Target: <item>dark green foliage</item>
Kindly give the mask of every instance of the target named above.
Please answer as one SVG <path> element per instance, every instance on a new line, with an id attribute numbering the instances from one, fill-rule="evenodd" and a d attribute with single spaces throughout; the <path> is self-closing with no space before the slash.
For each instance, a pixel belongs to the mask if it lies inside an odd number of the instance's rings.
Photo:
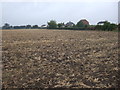
<path id="1" fill-rule="evenodd" d="M 117 29 L 117 25 L 112 23 L 112 25 L 110 22 L 106 21 L 103 25 L 96 25 L 95 29 L 99 30 L 110 31 Z"/>
<path id="2" fill-rule="evenodd" d="M 110 31 L 113 30 L 117 29 L 117 25 L 115 24 L 110 24 L 109 29 Z"/>
<path id="3" fill-rule="evenodd" d="M 89 30 L 95 30 L 95 26 L 97 25 L 90 25 L 86 28 Z"/>
<path id="4" fill-rule="evenodd" d="M 7 23 L 5 23 L 3 27 L 2 25 L 2 29 L 10 29 L 12 27 Z"/>
<path id="5" fill-rule="evenodd" d="M 56 21 L 52 20 L 48 22 L 48 27 L 45 28 L 52 29 L 61 29 L 76 30 L 100 30 L 109 31 L 116 30 L 120 30 L 120 24 L 118 25 L 117 25 L 113 23 L 111 23 L 107 21 L 102 21 L 97 23 L 99 24 L 95 25 L 89 25 L 89 23 L 88 22 L 84 22 L 81 20 L 78 22 L 77 22 L 76 26 L 74 23 L 70 22 L 66 24 L 62 23 L 58 23 L 57 25 Z M 2 29 L 37 29 L 42 28 L 37 25 L 32 25 L 34 26 L 29 25 L 17 26 L 10 26 L 10 24 L 6 23 L 5 23 L 3 27 L 2 25 Z"/>
<path id="6" fill-rule="evenodd" d="M 38 25 L 32 25 L 34 26 L 31 28 L 36 29 L 38 28 Z"/>
<path id="7" fill-rule="evenodd" d="M 102 25 L 97 25 L 96 24 L 95 29 L 100 30 L 102 29 Z"/>
<path id="8" fill-rule="evenodd" d="M 110 30 L 110 26 L 111 28 L 110 22 L 105 22 L 103 26 L 102 25 L 102 30 Z"/>
<path id="9" fill-rule="evenodd" d="M 51 29 L 56 29 L 57 28 L 57 24 L 56 21 L 52 20 L 49 22 L 48 23 L 48 28 Z"/>
<path id="10" fill-rule="evenodd" d="M 31 27 L 31 25 L 26 25 L 26 29 L 30 29 Z"/>
<path id="11" fill-rule="evenodd" d="M 64 23 L 58 23 L 58 28 L 60 28 L 64 27 Z"/>
<path id="12" fill-rule="evenodd" d="M 26 29 L 26 26 L 13 26 L 13 29 Z"/>

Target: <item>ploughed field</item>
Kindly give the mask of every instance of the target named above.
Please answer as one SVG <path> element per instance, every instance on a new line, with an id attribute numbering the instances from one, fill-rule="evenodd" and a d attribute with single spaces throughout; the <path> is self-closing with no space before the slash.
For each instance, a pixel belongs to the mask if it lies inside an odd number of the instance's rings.
<path id="1" fill-rule="evenodd" d="M 2 63 L 3 67 L 2 72 L 2 83 L 4 88 L 57 88 L 55 87 L 71 88 L 113 88 L 117 87 L 117 83 L 118 77 L 117 79 L 118 65 L 118 34 L 117 32 L 95 31 L 83 31 L 61 30 L 43 30 L 39 29 L 41 30 L 3 30 L 2 33 Z"/>

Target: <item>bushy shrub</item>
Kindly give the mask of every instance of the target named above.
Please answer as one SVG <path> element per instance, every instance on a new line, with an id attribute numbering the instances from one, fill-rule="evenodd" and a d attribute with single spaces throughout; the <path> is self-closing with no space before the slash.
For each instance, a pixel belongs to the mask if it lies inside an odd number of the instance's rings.
<path id="1" fill-rule="evenodd" d="M 49 22 L 48 23 L 48 28 L 51 29 L 56 29 L 57 28 L 57 24 L 56 21 L 52 20 Z"/>

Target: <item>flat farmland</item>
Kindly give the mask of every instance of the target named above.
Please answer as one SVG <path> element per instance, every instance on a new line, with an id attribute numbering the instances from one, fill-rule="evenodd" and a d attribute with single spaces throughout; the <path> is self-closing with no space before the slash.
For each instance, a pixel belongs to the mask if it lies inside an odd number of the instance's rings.
<path id="1" fill-rule="evenodd" d="M 116 32 L 98 31 L 85 31 L 63 30 L 49 30 L 43 29 L 37 30 L 29 29 L 27 30 L 3 30 L 2 33 L 2 63 L 3 67 L 2 72 L 2 83 L 4 88 L 55 88 L 59 87 L 68 88 L 113 88 L 117 87 L 117 83 L 118 77 L 117 79 L 118 65 L 118 33 Z"/>

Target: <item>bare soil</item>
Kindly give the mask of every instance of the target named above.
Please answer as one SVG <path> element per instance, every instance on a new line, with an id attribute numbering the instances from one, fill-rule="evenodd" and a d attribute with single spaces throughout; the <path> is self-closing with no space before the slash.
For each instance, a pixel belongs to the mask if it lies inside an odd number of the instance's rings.
<path id="1" fill-rule="evenodd" d="M 118 77 L 117 79 L 118 65 L 118 34 L 117 32 L 95 31 L 84 31 L 64 30 L 6 30 L 2 31 L 2 63 L 3 67 L 2 72 L 2 79 L 3 87 L 6 88 L 55 88 L 59 87 L 68 88 L 113 88 L 117 87 L 117 83 Z"/>

